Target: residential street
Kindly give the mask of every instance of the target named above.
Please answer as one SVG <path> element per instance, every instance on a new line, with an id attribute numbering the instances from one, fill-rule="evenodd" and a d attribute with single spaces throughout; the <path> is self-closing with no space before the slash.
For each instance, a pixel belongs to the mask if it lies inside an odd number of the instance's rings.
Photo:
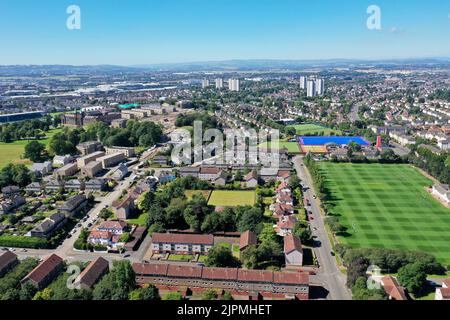
<path id="1" fill-rule="evenodd" d="M 351 294 L 345 285 L 346 281 L 346 277 L 338 268 L 335 256 L 332 252 L 332 247 L 325 228 L 324 221 L 320 208 L 319 202 L 313 198 L 314 192 L 312 189 L 312 180 L 304 165 L 301 157 L 295 157 L 293 160 L 294 166 L 302 183 L 310 188 L 304 194 L 305 198 L 310 200 L 311 205 L 307 210 L 312 211 L 314 218 L 311 224 L 312 233 L 318 245 L 318 246 L 314 248 L 314 252 L 317 257 L 319 264 L 319 271 L 317 276 L 312 276 L 312 280 L 317 283 L 322 283 L 323 287 L 330 292 L 327 298 L 331 300 L 351 300 Z"/>

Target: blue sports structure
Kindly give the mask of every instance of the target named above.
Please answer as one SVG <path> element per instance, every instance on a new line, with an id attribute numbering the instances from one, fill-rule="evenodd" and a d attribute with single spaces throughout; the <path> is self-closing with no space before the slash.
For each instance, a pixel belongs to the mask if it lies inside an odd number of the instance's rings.
<path id="1" fill-rule="evenodd" d="M 372 144 L 363 137 L 351 136 L 305 136 L 303 137 L 298 137 L 298 141 L 300 145 L 306 145 L 304 146 L 313 145 L 325 145 L 329 143 L 334 143 L 338 145 L 347 145 L 351 142 L 354 142 L 362 146 L 368 146 Z"/>

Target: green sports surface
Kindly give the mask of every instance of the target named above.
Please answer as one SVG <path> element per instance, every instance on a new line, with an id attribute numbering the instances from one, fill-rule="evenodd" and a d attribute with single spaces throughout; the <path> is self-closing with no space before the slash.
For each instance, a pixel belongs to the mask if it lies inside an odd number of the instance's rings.
<path id="1" fill-rule="evenodd" d="M 231 207 L 244 206 L 253 206 L 255 203 L 256 192 L 252 191 L 234 191 L 218 190 L 214 190 L 211 194 L 210 199 L 209 197 L 208 205 L 215 206 Z"/>
<path id="2" fill-rule="evenodd" d="M 340 221 L 347 229 L 348 236 L 339 236 L 340 241 L 353 247 L 373 248 L 384 248 L 423 251 L 434 255 L 441 262 L 450 266 L 450 209 L 446 208 L 436 200 L 426 191 L 426 187 L 431 186 L 432 182 L 413 167 L 406 165 L 358 164 L 324 163 L 319 164 L 321 171 L 325 178 L 326 187 L 331 191 L 332 198 L 331 203 L 336 206 L 330 210 L 334 213 L 340 215 Z"/>

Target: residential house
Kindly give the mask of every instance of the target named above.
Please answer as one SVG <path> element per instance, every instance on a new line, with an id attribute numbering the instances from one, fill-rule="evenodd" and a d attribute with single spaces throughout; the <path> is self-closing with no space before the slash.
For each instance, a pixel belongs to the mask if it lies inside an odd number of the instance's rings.
<path id="1" fill-rule="evenodd" d="M 89 235 L 87 241 L 94 245 L 99 245 L 116 249 L 118 245 L 121 245 L 120 239 L 123 233 L 129 230 L 127 223 L 123 221 L 105 221 L 94 229 Z"/>
<path id="2" fill-rule="evenodd" d="M 17 257 L 13 252 L 9 251 L 1 251 L 0 254 L 0 278 L 2 277 L 19 263 L 19 261 Z"/>
<path id="3" fill-rule="evenodd" d="M 47 161 L 43 163 L 34 163 L 29 171 L 35 174 L 40 176 L 44 176 L 50 173 L 53 169 L 52 162 L 48 161 Z"/>
<path id="4" fill-rule="evenodd" d="M 113 169 L 109 175 L 109 177 L 110 177 L 116 181 L 120 181 L 125 178 L 125 177 L 129 172 L 127 164 L 121 163 L 117 168 Z"/>
<path id="5" fill-rule="evenodd" d="M 181 254 L 207 254 L 210 249 L 214 246 L 214 235 L 181 234 L 158 233 L 153 233 L 152 237 L 152 241 L 151 248 L 153 253 L 162 254 L 166 253 Z"/>
<path id="6" fill-rule="evenodd" d="M 303 251 L 301 241 L 299 237 L 295 235 L 289 234 L 284 237 L 284 248 L 285 260 L 286 266 L 302 266 L 303 264 Z"/>
<path id="7" fill-rule="evenodd" d="M 241 252 L 245 250 L 247 248 L 252 245 L 257 245 L 257 235 L 253 232 L 248 230 L 244 232 L 240 235 L 240 237 L 239 248 Z"/>
<path id="8" fill-rule="evenodd" d="M 50 238 L 53 234 L 53 233 L 66 223 L 66 216 L 60 213 L 56 213 L 47 218 L 38 225 L 33 228 L 27 235 L 33 237 L 46 238 Z"/>
<path id="9" fill-rule="evenodd" d="M 291 215 L 292 216 L 284 216 L 280 217 L 276 227 L 277 234 L 283 237 L 289 234 L 292 234 L 295 225 L 297 221 L 295 217 Z"/>
<path id="10" fill-rule="evenodd" d="M 278 174 L 278 169 L 276 168 L 262 168 L 260 171 L 259 175 L 260 179 L 266 183 L 272 180 L 277 180 Z"/>
<path id="11" fill-rule="evenodd" d="M 442 184 L 434 184 L 432 190 L 432 194 L 436 196 L 443 201 L 448 205 L 450 205 L 450 190 L 448 185 Z"/>
<path id="12" fill-rule="evenodd" d="M 71 198 L 62 205 L 58 210 L 58 212 L 63 214 L 67 217 L 72 217 L 86 210 L 87 204 L 88 206 L 88 201 L 85 195 L 81 194 L 75 196 Z"/>
<path id="13" fill-rule="evenodd" d="M 62 258 L 55 254 L 52 254 L 32 270 L 21 282 L 22 284 L 26 283 L 30 283 L 34 286 L 39 290 L 41 290 L 49 284 L 63 271 L 64 267 L 64 263 Z"/>
<path id="14" fill-rule="evenodd" d="M 185 177 L 190 176 L 197 178 L 199 177 L 200 168 L 198 167 L 182 167 L 181 169 L 180 167 L 179 173 L 181 177 Z"/>
<path id="15" fill-rule="evenodd" d="M 16 196 L 20 195 L 21 191 L 21 189 L 17 186 L 5 186 L 7 187 L 3 187 L 1 190 L 3 197 L 8 198 L 16 197 Z"/>
<path id="16" fill-rule="evenodd" d="M 288 181 L 290 177 L 290 170 L 278 170 L 277 175 L 277 181 L 282 181 L 280 182 L 287 181 Z"/>
<path id="17" fill-rule="evenodd" d="M 109 270 L 109 262 L 102 257 L 98 257 L 97 259 L 89 263 L 89 264 L 80 274 L 76 279 L 74 284 L 76 288 L 83 289 L 91 289 Z"/>
<path id="18" fill-rule="evenodd" d="M 106 180 L 104 179 L 92 179 L 90 180 L 85 182 L 85 191 L 95 191 L 100 192 L 105 190 L 106 186 Z"/>
<path id="19" fill-rule="evenodd" d="M 165 156 L 156 156 L 152 159 L 152 163 L 157 165 L 166 166 L 168 165 L 168 158 Z"/>
<path id="20" fill-rule="evenodd" d="M 60 191 L 63 187 L 65 185 L 61 182 L 56 180 L 51 180 L 47 182 L 44 187 L 45 192 L 50 193 L 56 192 Z"/>
<path id="21" fill-rule="evenodd" d="M 0 201 L 0 215 L 7 214 L 11 212 L 13 210 L 25 204 L 26 203 L 26 199 L 19 195 L 15 195 L 17 196 L 10 196 Z"/>
<path id="22" fill-rule="evenodd" d="M 131 192 L 120 198 L 112 204 L 113 209 L 115 214 L 118 219 L 122 219 L 123 220 L 128 219 L 128 218 L 130 214 L 135 208 L 135 201 L 136 199 Z"/>
<path id="23" fill-rule="evenodd" d="M 442 280 L 442 287 L 438 288 L 436 288 L 435 299 L 436 300 L 450 300 L 450 278 L 449 278 Z"/>
<path id="24" fill-rule="evenodd" d="M 129 227 L 127 223 L 123 221 L 117 220 L 108 220 L 110 221 L 105 221 L 96 227 L 96 230 L 100 231 L 109 232 L 116 235 L 121 235 L 129 229 Z"/>
<path id="25" fill-rule="evenodd" d="M 43 189 L 41 184 L 38 182 L 33 182 L 31 183 L 25 187 L 25 192 L 29 195 L 31 195 L 42 192 Z"/>
<path id="26" fill-rule="evenodd" d="M 228 180 L 228 173 L 226 171 L 222 170 L 221 170 L 219 174 L 217 176 L 213 181 L 213 184 L 217 186 L 225 186 Z"/>
<path id="27" fill-rule="evenodd" d="M 256 171 L 252 170 L 246 176 L 245 174 L 244 180 L 246 188 L 256 188 L 258 185 L 258 175 Z"/>
<path id="28" fill-rule="evenodd" d="M 212 181 L 215 179 L 216 179 L 220 172 L 220 168 L 216 167 L 208 167 L 202 166 L 200 169 L 198 178 L 201 180 L 213 182 Z"/>
<path id="29" fill-rule="evenodd" d="M 66 191 L 74 191 L 78 192 L 83 191 L 85 187 L 84 182 L 82 182 L 77 179 L 72 179 L 66 182 L 65 181 L 64 187 Z"/>
<path id="30" fill-rule="evenodd" d="M 408 300 L 404 288 L 400 286 L 395 278 L 391 276 L 386 276 L 381 279 L 381 284 L 383 288 L 389 297 L 390 300 Z"/>

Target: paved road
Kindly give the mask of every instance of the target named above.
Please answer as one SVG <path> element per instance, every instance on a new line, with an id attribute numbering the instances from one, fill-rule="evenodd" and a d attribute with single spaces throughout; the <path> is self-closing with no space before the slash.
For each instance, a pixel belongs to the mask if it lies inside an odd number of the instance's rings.
<path id="1" fill-rule="evenodd" d="M 337 265 L 336 259 L 332 254 L 332 247 L 325 228 L 324 221 L 318 201 L 313 198 L 314 193 L 312 189 L 309 189 L 304 193 L 305 199 L 310 200 L 311 206 L 307 209 L 313 213 L 314 219 L 311 223 L 312 232 L 315 240 L 320 242 L 317 247 L 313 248 L 319 263 L 319 271 L 317 276 L 312 277 L 314 282 L 321 282 L 325 289 L 329 291 L 328 299 L 333 300 L 351 300 L 351 294 L 345 285 L 346 281 L 346 277 L 339 269 Z M 303 161 L 301 157 L 295 157 L 293 160 L 296 171 L 303 184 L 311 188 L 312 184 L 311 178 L 304 165 L 302 167 Z"/>
<path id="2" fill-rule="evenodd" d="M 407 148 L 402 146 L 399 144 L 395 142 L 391 141 L 390 144 L 392 147 L 393 152 L 400 156 L 408 155 L 411 151 L 411 150 Z"/>

